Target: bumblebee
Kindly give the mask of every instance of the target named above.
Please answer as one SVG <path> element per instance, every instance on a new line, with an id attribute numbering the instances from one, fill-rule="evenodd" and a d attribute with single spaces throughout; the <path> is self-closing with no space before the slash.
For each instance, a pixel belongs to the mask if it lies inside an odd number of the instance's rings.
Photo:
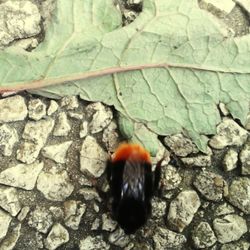
<path id="1" fill-rule="evenodd" d="M 142 147 L 136 144 L 121 144 L 107 163 L 107 169 L 106 167 L 108 181 L 110 186 L 112 198 L 113 198 L 112 205 L 112 212 L 114 218 L 125 232 L 127 234 L 133 234 L 138 229 L 145 224 L 148 218 L 151 214 L 151 199 L 154 193 L 158 189 L 161 172 L 160 162 L 158 163 L 154 172 L 152 170 L 152 166 L 149 153 Z"/>

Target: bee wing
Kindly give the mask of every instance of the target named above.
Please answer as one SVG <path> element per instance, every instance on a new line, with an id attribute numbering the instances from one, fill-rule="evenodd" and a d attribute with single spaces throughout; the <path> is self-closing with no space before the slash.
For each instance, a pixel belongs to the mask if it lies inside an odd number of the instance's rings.
<path id="1" fill-rule="evenodd" d="M 138 161 L 128 159 L 124 165 L 123 176 L 122 192 L 121 195 L 122 197 L 125 196 L 137 199 L 141 199 L 144 200 L 145 198 L 144 188 L 145 182 L 145 171 L 144 164 Z"/>

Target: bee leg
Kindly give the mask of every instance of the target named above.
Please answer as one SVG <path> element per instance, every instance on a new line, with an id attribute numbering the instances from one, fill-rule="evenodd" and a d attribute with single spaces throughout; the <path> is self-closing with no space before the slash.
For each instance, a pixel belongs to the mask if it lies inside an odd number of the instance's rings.
<path id="1" fill-rule="evenodd" d="M 159 161 L 156 166 L 154 173 L 154 191 L 157 191 L 159 189 L 161 176 L 161 164 L 163 160 L 163 159 Z"/>

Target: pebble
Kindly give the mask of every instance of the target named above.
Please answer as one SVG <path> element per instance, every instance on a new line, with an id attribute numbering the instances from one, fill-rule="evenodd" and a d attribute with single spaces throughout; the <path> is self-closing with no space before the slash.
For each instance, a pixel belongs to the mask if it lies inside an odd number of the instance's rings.
<path id="1" fill-rule="evenodd" d="M 39 99 L 31 99 L 28 104 L 28 108 L 29 118 L 30 118 L 37 121 L 41 119 L 45 116 L 46 116 L 46 105 Z"/>
<path id="2" fill-rule="evenodd" d="M 113 122 L 112 121 L 106 129 L 104 129 L 103 134 L 102 140 L 108 152 L 114 152 L 118 146 L 120 142 L 119 141 L 119 136 L 116 130 L 117 129 L 117 125 Z"/>
<path id="3" fill-rule="evenodd" d="M 21 209 L 21 203 L 20 205 L 18 194 L 15 188 L 11 187 L 6 187 L 0 186 L 0 207 L 2 207 L 5 211 L 9 212 L 12 216 L 16 216 L 19 212 Z"/>
<path id="4" fill-rule="evenodd" d="M 234 120 L 228 118 L 224 118 L 221 123 L 217 126 L 217 134 L 210 139 L 209 144 L 212 148 L 217 149 L 222 149 L 228 146 L 242 146 L 245 142 L 246 141 L 248 136 L 248 132 L 237 124 Z"/>
<path id="5" fill-rule="evenodd" d="M 208 152 L 207 154 L 200 154 L 196 156 L 192 157 L 185 157 L 181 158 L 181 160 L 185 166 L 186 167 L 210 167 L 212 162 L 211 155 L 212 157 L 212 152 L 210 148 L 208 147 L 207 146 Z"/>
<path id="6" fill-rule="evenodd" d="M 83 138 L 87 136 L 88 132 L 88 122 L 87 121 L 83 121 L 80 127 L 80 133 L 79 134 L 80 138 Z"/>
<path id="7" fill-rule="evenodd" d="M 108 158 L 108 154 L 101 147 L 96 141 L 96 139 L 91 136 L 87 136 L 83 142 L 80 154 L 80 168 L 83 173 L 87 172 L 94 176 L 95 177 L 99 177 L 104 173 L 106 166 L 106 161 Z"/>
<path id="8" fill-rule="evenodd" d="M 55 113 L 58 109 L 59 106 L 58 105 L 56 101 L 52 100 L 51 99 L 50 104 L 47 111 L 47 115 L 50 116 Z"/>
<path id="9" fill-rule="evenodd" d="M 167 190 L 165 191 L 176 189 L 180 184 L 182 180 L 182 178 L 178 172 L 178 171 L 175 167 L 171 165 L 168 165 L 162 169 L 162 177 L 163 190 Z"/>
<path id="10" fill-rule="evenodd" d="M 53 160 L 58 163 L 62 163 L 62 164 L 66 162 L 66 158 L 67 152 L 69 148 L 73 142 L 74 141 L 67 141 L 59 144 L 51 145 L 50 145 L 43 148 L 42 153 L 43 156 L 52 160 Z"/>
<path id="11" fill-rule="evenodd" d="M 96 191 L 96 190 L 92 188 L 86 188 L 88 187 L 79 189 L 78 193 L 81 195 L 83 195 L 85 200 L 89 201 L 94 199 L 100 202 L 101 200 L 99 195 Z"/>
<path id="12" fill-rule="evenodd" d="M 9 226 L 12 219 L 12 217 L 7 213 L 0 209 L 0 241 L 5 237 L 8 231 Z"/>
<path id="13" fill-rule="evenodd" d="M 123 230 L 121 228 L 117 228 L 115 231 L 110 234 L 108 239 L 110 243 L 116 246 L 118 246 L 122 248 L 123 248 L 129 244 L 130 240 L 129 236 L 125 234 Z"/>
<path id="14" fill-rule="evenodd" d="M 50 170 L 46 171 L 42 171 L 39 176 L 37 182 L 37 189 L 44 195 L 46 199 L 53 201 L 63 201 L 68 197 L 70 196 L 74 189 L 74 187 L 66 171 L 65 170 L 59 171 L 61 170 L 56 169 L 56 167 L 52 167 Z"/>
<path id="15" fill-rule="evenodd" d="M 78 108 L 79 106 L 79 102 L 77 96 L 66 96 L 62 98 L 61 101 L 60 105 L 61 107 L 65 107 L 68 110 L 73 110 Z"/>
<path id="16" fill-rule="evenodd" d="M 22 137 L 24 139 L 28 141 L 34 142 L 36 144 L 41 146 L 41 147 L 45 145 L 46 142 L 48 137 L 53 129 L 54 125 L 54 120 L 50 118 L 46 118 L 48 119 L 43 119 L 39 121 L 29 121 L 26 123 Z"/>
<path id="17" fill-rule="evenodd" d="M 240 153 L 241 170 L 242 175 L 250 175 L 250 139 L 244 146 Z"/>
<path id="18" fill-rule="evenodd" d="M 154 249 L 156 250 L 160 250 L 164 249 L 165 250 L 178 249 L 182 249 L 183 245 L 185 244 L 187 240 L 185 236 L 181 234 L 176 233 L 165 228 L 163 228 L 159 227 L 153 237 L 153 239 L 155 247 Z"/>
<path id="19" fill-rule="evenodd" d="M 247 232 L 247 228 L 246 221 L 241 217 L 235 214 L 229 214 L 231 215 L 227 215 L 222 218 L 218 218 L 214 219 L 213 223 L 213 227 L 216 234 L 217 238 L 220 243 L 226 243 L 240 239 L 241 236 Z"/>
<path id="20" fill-rule="evenodd" d="M 102 217 L 102 230 L 112 232 L 116 229 L 117 225 L 117 222 L 111 219 L 111 217 L 107 214 L 103 214 Z"/>
<path id="21" fill-rule="evenodd" d="M 217 240 L 213 231 L 210 225 L 206 222 L 200 222 L 194 229 L 192 233 L 192 238 L 194 245 L 197 249 L 200 249 L 210 247 L 214 245 Z"/>
<path id="22" fill-rule="evenodd" d="M 67 200 L 69 201 L 64 202 L 65 225 L 69 227 L 74 230 L 78 230 L 81 219 L 86 210 L 86 205 L 80 201 L 71 200 Z"/>
<path id="23" fill-rule="evenodd" d="M 53 224 L 53 219 L 51 213 L 44 207 L 39 207 L 41 206 L 37 207 L 36 207 L 34 211 L 31 212 L 28 221 L 28 225 L 33 228 L 35 228 L 38 232 L 46 234 L 49 230 L 50 228 Z"/>
<path id="24" fill-rule="evenodd" d="M 225 215 L 233 213 L 235 213 L 235 209 L 230 205 L 228 203 L 224 203 L 220 205 L 215 209 L 214 215 L 217 216 Z"/>
<path id="25" fill-rule="evenodd" d="M 26 206 L 24 206 L 21 210 L 17 217 L 18 220 L 22 222 L 27 216 L 30 211 L 30 207 Z"/>
<path id="26" fill-rule="evenodd" d="M 38 176 L 42 170 L 44 165 L 43 162 L 38 162 L 38 161 L 28 165 L 24 164 L 19 164 L 13 167 L 10 167 L 0 173 L 0 184 L 8 185 L 9 186 L 21 188 L 26 190 L 30 190 L 34 189 Z"/>
<path id="27" fill-rule="evenodd" d="M 0 28 L 1 32 L 0 37 L 0 47 L 9 45 L 13 41 L 34 36 L 39 34 L 41 30 L 40 25 L 41 20 L 41 16 L 39 10 L 35 4 L 30 1 L 8 1 L 0 4 L 0 18 L 1 16 Z"/>
<path id="28" fill-rule="evenodd" d="M 192 153 L 198 153 L 199 151 L 195 144 L 188 138 L 186 137 L 182 134 L 177 134 L 175 135 L 166 136 L 164 139 L 164 141 L 165 145 L 169 147 L 175 154 L 176 155 L 181 157 L 185 157 Z"/>
<path id="29" fill-rule="evenodd" d="M 230 203 L 238 208 L 242 211 L 247 214 L 250 214 L 250 198 L 249 200 L 250 194 L 250 179 L 246 177 L 239 177 L 232 181 L 231 185 L 229 187 L 229 194 L 227 198 Z"/>
<path id="30" fill-rule="evenodd" d="M 203 0 L 207 3 L 211 4 L 215 7 L 221 11 L 222 11 L 228 14 L 232 11 L 235 6 L 235 2 L 231 0 L 219 0 L 221 1 L 213 0 Z"/>
<path id="31" fill-rule="evenodd" d="M 67 114 L 64 112 L 60 112 L 62 113 L 59 113 L 57 118 L 57 122 L 54 129 L 53 135 L 56 136 L 67 136 L 71 130 L 71 126 L 69 121 L 67 117 Z"/>
<path id="32" fill-rule="evenodd" d="M 39 154 L 42 147 L 42 145 L 37 144 L 33 142 L 28 141 L 24 141 L 20 143 L 18 148 L 17 151 L 16 159 L 24 163 L 30 164 L 34 162 L 37 158 Z"/>
<path id="33" fill-rule="evenodd" d="M 96 218 L 92 224 L 91 229 L 92 230 L 98 230 L 100 226 L 100 219 L 98 218 Z"/>
<path id="34" fill-rule="evenodd" d="M 5 156 L 11 156 L 12 154 L 13 148 L 16 143 L 17 141 L 18 143 L 18 135 L 16 129 L 6 124 L 2 124 L 4 125 L 0 126 L 0 152 Z"/>
<path id="35" fill-rule="evenodd" d="M 86 111 L 88 116 L 92 116 L 92 119 L 89 125 L 90 132 L 93 134 L 100 132 L 109 125 L 113 117 L 113 114 L 110 108 L 106 106 L 99 102 L 90 104 L 86 107 Z"/>
<path id="36" fill-rule="evenodd" d="M 230 113 L 225 104 L 220 102 L 219 104 L 219 108 L 223 115 L 224 116 L 228 116 Z"/>
<path id="37" fill-rule="evenodd" d="M 9 97 L 8 98 L 0 99 L 0 123 L 11 122 L 17 121 L 21 121 L 25 119 L 28 113 L 27 107 L 25 103 L 25 99 L 21 96 L 17 95 Z M 1 34 L 0 36 L 0 42 L 1 40 Z M 2 9 L 2 3 L 0 6 L 1 6 Z M 1 9 L 0 12 L 2 11 Z M 1 13 L 0 15 L 1 17 Z"/>
<path id="38" fill-rule="evenodd" d="M 110 246 L 103 240 L 102 236 L 98 236 L 94 237 L 91 236 L 87 236 L 87 237 L 81 240 L 79 246 L 80 250 L 106 250 L 110 249 Z"/>
<path id="39" fill-rule="evenodd" d="M 64 218 L 64 212 L 62 208 L 58 206 L 50 206 L 49 209 L 50 212 L 52 213 L 53 217 L 57 219 L 58 220 L 60 220 Z"/>
<path id="40" fill-rule="evenodd" d="M 160 220 L 164 218 L 166 213 L 166 202 L 156 197 L 155 196 L 152 200 L 151 205 L 152 203 L 152 219 L 155 220 Z"/>
<path id="41" fill-rule="evenodd" d="M 222 245 L 221 249 L 219 250 L 249 250 L 250 246 L 250 242 L 244 241 L 243 240 L 241 241 L 230 243 L 229 243 Z"/>
<path id="42" fill-rule="evenodd" d="M 77 120 L 82 120 L 84 116 L 82 115 L 84 114 L 74 112 L 70 111 L 72 112 L 68 112 L 69 117 Z"/>
<path id="43" fill-rule="evenodd" d="M 3 250 L 10 250 L 15 249 L 15 246 L 21 234 L 21 228 L 22 226 L 20 222 L 12 231 L 8 233 L 8 234 L 0 244 L 0 249 Z"/>
<path id="44" fill-rule="evenodd" d="M 168 224 L 170 225 L 172 229 L 178 231 L 178 232 L 182 232 L 186 226 L 190 224 L 194 216 L 201 204 L 199 197 L 195 191 L 193 190 L 187 190 L 179 193 L 177 197 L 171 201 L 167 218 Z"/>
<path id="45" fill-rule="evenodd" d="M 238 155 L 237 151 L 233 149 L 229 149 L 226 154 L 223 160 L 223 167 L 226 172 L 227 170 L 227 172 L 232 170 L 236 168 L 237 166 L 238 159 Z"/>
<path id="46" fill-rule="evenodd" d="M 222 196 L 227 196 L 228 192 L 228 186 L 226 182 L 223 178 L 223 177 L 212 172 L 208 171 L 201 171 L 196 177 L 193 183 L 194 185 L 201 194 L 206 197 L 206 199 L 213 201 L 219 201 L 224 197 Z"/>
<path id="47" fill-rule="evenodd" d="M 45 241 L 45 247 L 50 250 L 54 250 L 61 246 L 69 241 L 69 234 L 67 230 L 59 223 L 55 223 L 57 224 L 54 224 Z"/>

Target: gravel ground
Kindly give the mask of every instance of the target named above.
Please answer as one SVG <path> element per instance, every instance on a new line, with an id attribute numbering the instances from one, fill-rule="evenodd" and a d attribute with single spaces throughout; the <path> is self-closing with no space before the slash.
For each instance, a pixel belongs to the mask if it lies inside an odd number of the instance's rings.
<path id="1" fill-rule="evenodd" d="M 134 235 L 127 236 L 112 219 L 110 213 L 110 201 L 96 191 L 95 186 L 107 193 L 108 187 L 104 173 L 105 161 L 123 139 L 118 130 L 116 122 L 116 114 L 113 109 L 100 103 L 91 103 L 81 100 L 75 96 L 54 100 L 38 97 L 24 92 L 0 98 L 0 249 L 32 250 L 43 249 L 127 249 L 199 249 L 246 250 L 250 248 L 250 177 L 250 112 L 248 122 L 245 126 L 234 120 L 222 103 L 217 107 L 221 110 L 222 121 L 217 127 L 217 134 L 210 137 L 207 155 L 201 153 L 188 137 L 179 134 L 161 138 L 162 146 L 156 157 L 151 159 L 154 163 L 164 156 L 162 175 L 162 191 L 152 200 L 153 214 L 147 224 Z M 55 1 L 6 1 L 0 0 L 0 47 L 19 46 L 31 51 L 43 38 Z M 209 11 L 227 25 L 233 36 L 241 36 L 249 33 L 249 25 L 247 1 L 238 1 L 240 6 L 229 0 L 219 1 L 205 1 L 199 1 L 200 7 Z M 30 9 L 38 15 L 32 15 L 33 28 L 24 26 L 16 32 L 4 29 L 5 18 L 14 19 L 22 7 L 19 2 L 25 2 L 26 9 L 22 9 L 23 18 L 28 18 Z M 142 9 L 142 1 L 129 0 L 125 3 L 120 0 L 114 1 L 123 14 L 124 26 L 133 21 Z"/>

